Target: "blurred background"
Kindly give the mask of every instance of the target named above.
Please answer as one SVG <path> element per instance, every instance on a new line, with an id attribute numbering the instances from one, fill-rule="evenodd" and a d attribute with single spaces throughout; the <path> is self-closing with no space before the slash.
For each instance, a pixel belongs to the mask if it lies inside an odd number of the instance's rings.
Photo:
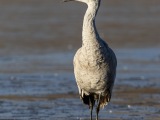
<path id="1" fill-rule="evenodd" d="M 81 45 L 81 34 L 83 17 L 87 7 L 86 5 L 74 2 L 64 3 L 60 0 L 0 0 L 0 104 L 1 108 L 0 113 L 0 119 L 29 119 L 48 120 L 52 119 L 59 120 L 89 119 L 89 111 L 87 106 L 83 105 L 78 96 L 78 92 L 74 77 L 72 61 L 74 55 L 76 51 Z M 100 112 L 100 118 L 106 120 L 110 119 L 117 120 L 130 120 L 134 119 L 141 120 L 160 120 L 160 101 L 159 103 L 160 95 L 160 0 L 102 0 L 101 7 L 98 13 L 96 21 L 98 31 L 100 35 L 110 46 L 116 53 L 118 61 L 117 76 L 113 92 L 111 103 L 105 109 Z"/>

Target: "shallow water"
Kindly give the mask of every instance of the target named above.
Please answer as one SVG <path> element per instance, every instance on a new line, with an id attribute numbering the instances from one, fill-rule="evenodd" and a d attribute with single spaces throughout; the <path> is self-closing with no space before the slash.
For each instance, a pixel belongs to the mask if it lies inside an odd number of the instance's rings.
<path id="1" fill-rule="evenodd" d="M 39 54 L 19 56 L 15 56 L 5 57 L 1 58 L 0 63 L 1 68 L 0 81 L 0 103 L 1 109 L 0 114 L 0 118 L 15 119 L 61 119 L 88 119 L 89 111 L 87 106 L 83 105 L 79 99 L 76 84 L 74 79 L 72 61 L 73 56 L 74 52 L 64 53 L 56 53 L 49 54 Z M 123 119 L 136 119 L 140 120 L 147 119 L 156 119 L 160 118 L 160 112 L 159 107 L 160 103 L 158 99 L 160 99 L 160 84 L 159 80 L 160 76 L 160 60 L 159 56 L 160 54 L 159 49 L 135 49 L 130 50 L 118 49 L 116 51 L 117 57 L 119 61 L 117 78 L 116 80 L 111 103 L 103 110 L 100 113 L 100 118 L 105 119 L 112 119 L 116 120 Z M 148 52 L 152 52 L 149 56 L 145 57 Z M 143 57 L 141 56 L 143 53 Z"/>
<path id="2" fill-rule="evenodd" d="M 78 91 L 74 77 L 73 70 L 72 60 L 77 48 L 81 45 L 81 30 L 82 18 L 85 11 L 85 6 L 77 3 L 69 4 L 70 3 L 64 4 L 58 1 L 46 0 L 45 1 L 39 0 L 34 1 L 30 0 L 26 1 L 16 0 L 13 2 L 5 0 L 7 1 L 1 1 L 0 8 L 1 9 L 0 16 L 0 70 L 0 119 L 45 120 L 76 120 L 85 120 L 89 119 L 89 110 L 87 106 L 83 105 L 78 96 Z M 108 2 L 103 1 L 102 4 L 97 21 L 99 31 L 102 37 L 107 40 L 114 50 L 117 56 L 118 61 L 117 76 L 113 92 L 112 100 L 106 108 L 100 111 L 100 119 L 109 120 L 159 120 L 160 118 L 160 62 L 160 50 L 159 46 L 160 38 L 159 34 L 160 28 L 160 18 L 159 14 L 160 10 L 159 6 L 160 2 L 157 0 L 149 1 L 141 0 L 129 1 L 108 0 Z"/>

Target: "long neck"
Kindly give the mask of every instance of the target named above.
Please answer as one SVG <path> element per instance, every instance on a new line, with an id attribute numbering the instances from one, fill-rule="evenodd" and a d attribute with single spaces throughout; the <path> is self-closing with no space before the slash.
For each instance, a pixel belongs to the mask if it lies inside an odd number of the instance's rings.
<path id="1" fill-rule="evenodd" d="M 96 28 L 95 22 L 95 18 L 98 11 L 100 5 L 100 1 L 96 3 L 90 3 L 88 4 L 88 8 L 85 14 L 83 24 L 82 39 L 83 45 L 92 44 L 97 44 L 99 39 L 99 35 Z"/>

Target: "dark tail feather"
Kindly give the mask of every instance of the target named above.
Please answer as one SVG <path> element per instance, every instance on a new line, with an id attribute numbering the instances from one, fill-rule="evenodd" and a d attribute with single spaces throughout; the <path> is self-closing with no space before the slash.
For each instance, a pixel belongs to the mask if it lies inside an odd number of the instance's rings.
<path id="1" fill-rule="evenodd" d="M 92 104 L 94 107 L 95 104 L 94 95 L 90 94 L 91 95 L 85 95 L 84 93 L 82 100 L 84 104 L 86 104 L 90 106 L 90 104 Z M 90 102 L 91 102 L 91 103 L 90 103 Z"/>

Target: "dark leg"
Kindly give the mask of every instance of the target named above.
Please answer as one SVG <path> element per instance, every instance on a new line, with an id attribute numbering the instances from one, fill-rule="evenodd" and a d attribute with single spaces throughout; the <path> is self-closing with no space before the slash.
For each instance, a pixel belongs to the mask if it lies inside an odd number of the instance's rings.
<path id="1" fill-rule="evenodd" d="M 92 112 L 93 108 L 91 108 L 90 111 L 90 120 L 92 120 Z"/>
<path id="2" fill-rule="evenodd" d="M 90 96 L 89 98 L 89 102 L 90 114 L 90 120 L 92 120 L 92 116 L 93 104 Z"/>
<path id="3" fill-rule="evenodd" d="M 100 106 L 101 94 L 99 94 L 98 105 L 97 103 L 96 114 L 96 120 L 98 120 L 98 116 L 100 108 Z"/>

